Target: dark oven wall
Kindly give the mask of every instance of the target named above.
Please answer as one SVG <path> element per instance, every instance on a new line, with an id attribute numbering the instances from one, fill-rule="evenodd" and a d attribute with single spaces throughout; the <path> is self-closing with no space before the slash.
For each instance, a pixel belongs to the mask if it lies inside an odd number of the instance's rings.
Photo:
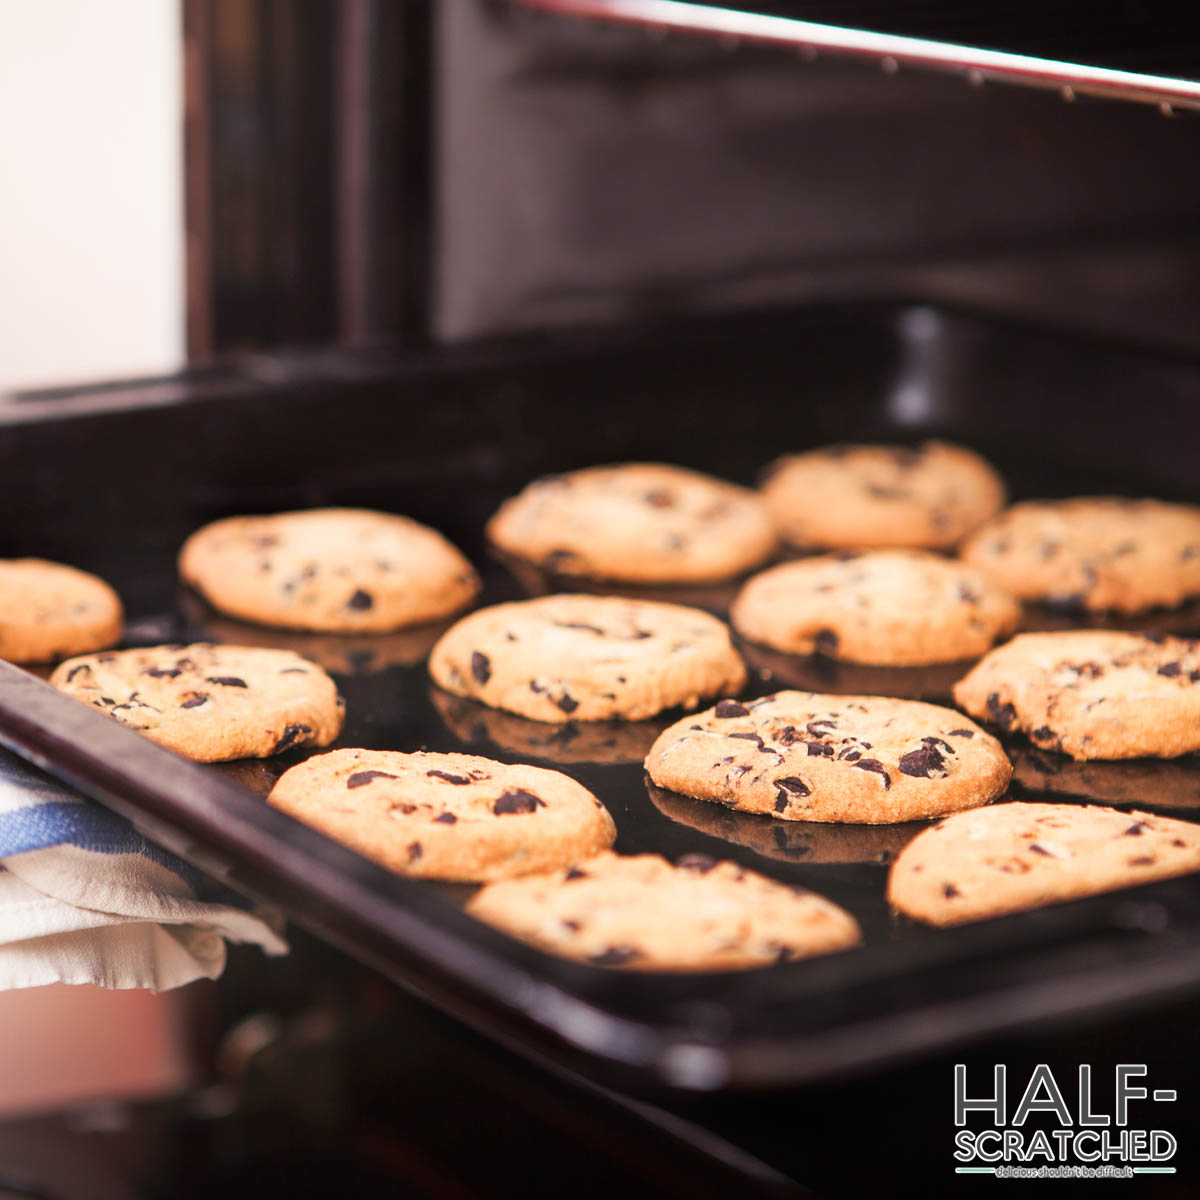
<path id="1" fill-rule="evenodd" d="M 522 12 L 499 0 L 453 0 L 435 6 L 432 331 L 446 341 L 572 324 L 637 321 L 687 311 L 762 307 L 815 299 L 875 296 L 929 298 L 1072 328 L 1192 349 L 1200 339 L 1200 119 L 1163 117 L 1152 107 L 1092 99 L 1065 104 L 1058 95 L 902 70 L 891 76 L 863 63 L 805 60 L 790 52 L 645 33 Z"/>

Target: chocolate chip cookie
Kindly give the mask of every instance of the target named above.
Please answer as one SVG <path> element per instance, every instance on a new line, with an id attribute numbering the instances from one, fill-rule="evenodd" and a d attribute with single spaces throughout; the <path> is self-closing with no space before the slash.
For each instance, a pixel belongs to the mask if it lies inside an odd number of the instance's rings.
<path id="1" fill-rule="evenodd" d="M 951 709 L 914 701 L 787 691 L 744 703 L 725 699 L 711 709 L 676 722 L 657 739 L 646 760 L 646 769 L 655 785 L 692 797 L 788 820 L 882 824 L 922 819 L 988 803 L 1005 791 L 1012 768 L 997 740 Z"/>
<path id="2" fill-rule="evenodd" d="M 63 564 L 29 559 L 0 560 L 0 658 L 17 663 L 44 662 L 111 646 L 121 638 L 123 614 L 120 599 L 110 586 L 95 576 Z"/>
<path id="3" fill-rule="evenodd" d="M 704 855 L 688 855 L 673 866 L 660 856 L 648 854 L 624 857 L 607 852 L 565 870 L 487 886 L 467 904 L 469 914 L 552 953 L 606 967 L 659 971 L 745 969 L 851 948 L 862 940 L 857 923 L 847 912 L 815 893 L 775 882 L 730 862 L 718 862 Z"/>
<path id="4" fill-rule="evenodd" d="M 779 459 L 770 468 L 762 493 L 785 540 L 804 549 L 876 548 L 893 547 L 949 549 L 1004 506 L 1006 490 L 996 471 L 974 451 L 934 440 L 915 447 L 880 445 L 837 445 Z"/>
<path id="5" fill-rule="evenodd" d="M 1156 607 L 1172 607 L 1200 594 L 1200 507 L 1114 497 L 1093 497 L 1016 504 L 979 530 L 960 549 L 963 559 L 987 571 L 1020 597 L 1077 610 L 1092 611 L 1113 610 L 1131 615 Z"/>
<path id="6" fill-rule="evenodd" d="M 310 758 L 285 772 L 268 796 L 269 803 L 394 871 L 415 877 L 481 883 L 551 869 L 587 858 L 612 845 L 616 830 L 609 812 L 585 787 L 560 772 L 526 765 L 509 765 L 471 755 L 344 749 Z"/>
<path id="7" fill-rule="evenodd" d="M 775 547 L 776 537 L 768 510 L 754 492 L 684 468 L 662 464 L 634 463 L 595 467 L 540 479 L 503 504 L 486 527 L 489 538 L 501 550 L 531 561 L 556 574 L 639 583 L 685 583 L 723 580 L 762 563 Z"/>
<path id="8" fill-rule="evenodd" d="M 469 561 L 439 533 L 408 518 L 369 510 L 331 508 L 219 520 L 200 529 L 187 540 L 179 555 L 179 574 L 219 611 L 265 625 L 324 632 L 384 632 L 443 617 L 467 607 L 479 590 L 479 580 Z"/>
<path id="9" fill-rule="evenodd" d="M 166 747 L 196 761 L 217 762 L 250 757 L 266 757 L 302 745 L 327 746 L 343 727 L 344 707 L 332 680 L 321 668 L 288 651 L 200 644 L 155 647 L 76 657 L 59 664 L 49 683 Z"/>
<path id="10" fill-rule="evenodd" d="M 435 682 L 449 692 L 543 722 L 591 721 L 612 718 L 639 720 L 678 705 L 693 707 L 703 698 L 740 689 L 747 676 L 724 623 L 706 613 L 680 606 L 580 595 L 559 595 L 483 608 L 458 621 L 439 641 L 430 655 L 429 670 Z"/>
<path id="11" fill-rule="evenodd" d="M 926 552 L 893 550 L 819 556 L 777 565 L 749 579 L 729 611 L 733 626 L 746 638 L 792 654 L 820 653 L 833 658 L 875 665 L 913 666 L 978 657 L 1015 628 L 1021 611 L 1015 598 L 982 571 Z"/>
<path id="12" fill-rule="evenodd" d="M 1158 636 L 1087 630 L 1056 633 L 1022 634 L 985 656 L 955 687 L 955 701 L 973 715 L 1006 731 L 1020 730 L 1042 749 L 1061 751 L 1076 759 L 1119 759 L 1149 756 L 1168 758 L 1200 750 L 1200 641 Z"/>
<path id="13" fill-rule="evenodd" d="M 1200 870 L 1200 828 L 1191 823 L 1136 811 L 1121 811 L 1101 806 L 1014 802 L 953 815 L 919 835 L 899 854 L 889 874 L 888 901 L 902 913 L 933 925 L 954 925 Z"/>

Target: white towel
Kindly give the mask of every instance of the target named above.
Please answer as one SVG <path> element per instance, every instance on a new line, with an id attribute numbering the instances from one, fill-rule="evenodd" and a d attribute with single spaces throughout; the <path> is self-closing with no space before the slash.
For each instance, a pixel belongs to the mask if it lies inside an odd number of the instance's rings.
<path id="1" fill-rule="evenodd" d="M 259 945 L 269 955 L 287 954 L 278 911 L 252 907 L 225 887 L 210 882 L 186 862 L 149 842 L 128 822 L 0 750 L 0 990 L 59 982 L 161 991 L 222 974 L 226 959 L 225 939 Z"/>

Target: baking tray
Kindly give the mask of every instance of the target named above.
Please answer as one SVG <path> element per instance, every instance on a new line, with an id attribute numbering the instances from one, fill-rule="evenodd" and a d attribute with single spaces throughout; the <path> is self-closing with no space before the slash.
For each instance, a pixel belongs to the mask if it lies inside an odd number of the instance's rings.
<path id="1" fill-rule="evenodd" d="M 629 1091 L 790 1087 L 1072 1014 L 1111 1012 L 1200 989 L 1200 880 L 1169 881 L 957 929 L 934 931 L 892 917 L 882 898 L 888 863 L 911 830 L 804 825 L 732 814 L 648 787 L 639 760 L 661 724 L 548 727 L 437 693 L 423 667 L 436 627 L 376 638 L 293 635 L 226 620 L 177 587 L 173 554 L 192 528 L 224 514 L 353 503 L 406 513 L 446 531 L 483 570 L 486 604 L 560 586 L 561 582 L 487 554 L 481 526 L 498 502 L 535 475 L 601 461 L 665 458 L 746 482 L 777 452 L 846 439 L 949 437 L 970 443 L 995 460 L 1018 497 L 1110 491 L 1195 499 L 1197 364 L 922 306 L 882 305 L 696 321 L 632 333 L 593 334 L 400 356 L 387 350 L 248 358 L 193 376 L 21 397 L 0 409 L 0 555 L 37 554 L 96 570 L 120 589 L 130 612 L 129 645 L 208 638 L 294 647 L 332 670 L 349 708 L 339 746 L 466 751 L 559 767 L 578 778 L 605 801 L 617 821 L 620 852 L 709 853 L 830 896 L 860 918 L 867 942 L 858 950 L 744 973 L 667 975 L 618 972 L 557 959 L 500 935 L 460 912 L 469 888 L 399 879 L 266 806 L 261 795 L 300 751 L 265 762 L 202 766 L 182 760 L 15 668 L 0 664 L 0 743 L 129 817 L 149 836 L 231 886 L 268 901 L 437 1005 L 520 1051 Z M 1200 805 L 1200 762 L 1073 765 L 1013 743 L 1017 794 L 1160 807 L 1186 817 Z M 862 687 L 863 670 L 747 649 L 756 695 L 790 684 L 846 691 Z M 944 672 L 883 672 L 874 690 L 938 699 L 950 682 Z M 1150 616 L 1145 625 L 1199 633 L 1194 611 Z M 719 612 L 729 589 L 687 593 Z M 1069 615 L 1029 611 L 1030 625 L 1071 623 Z"/>

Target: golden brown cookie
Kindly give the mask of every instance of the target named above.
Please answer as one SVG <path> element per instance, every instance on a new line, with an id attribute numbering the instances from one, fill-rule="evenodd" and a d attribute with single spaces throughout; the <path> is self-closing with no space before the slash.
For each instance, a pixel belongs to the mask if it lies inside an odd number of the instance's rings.
<path id="1" fill-rule="evenodd" d="M 971 714 L 1006 731 L 1021 730 L 1040 748 L 1061 751 L 1077 759 L 1117 759 L 1149 756 L 1170 758 L 1200 749 L 1200 641 L 1104 631 L 1023 634 L 988 654 L 955 688 L 955 701 Z"/>
<path id="2" fill-rule="evenodd" d="M 558 574 L 641 583 L 698 582 L 726 579 L 763 562 L 775 546 L 776 537 L 769 514 L 756 493 L 697 472 L 662 464 L 632 463 L 590 468 L 537 480 L 502 505 L 486 527 L 489 538 L 500 550 L 535 562 Z"/>
<path id="3" fill-rule="evenodd" d="M 200 529 L 187 540 L 179 555 L 179 574 L 222 612 L 265 625 L 326 632 L 385 632 L 447 616 L 467 606 L 479 591 L 479 579 L 467 559 L 440 534 L 408 518 L 369 510 L 330 508 L 219 520 Z"/>
<path id="4" fill-rule="evenodd" d="M 998 742 L 956 711 L 919 702 L 872 697 L 783 692 L 745 703 L 724 699 L 714 708 L 675 722 L 655 742 L 645 764 L 652 781 L 660 787 L 748 812 L 764 813 L 789 820 L 883 824 L 923 819 L 987 803 L 1005 791 L 1012 769 Z"/>
<path id="5" fill-rule="evenodd" d="M 678 705 L 693 707 L 704 697 L 738 690 L 745 681 L 745 667 L 732 645 L 727 627 L 710 614 L 679 606 L 570 594 L 499 605 L 476 611 L 455 624 L 439 641 L 430 655 L 429 671 L 435 682 L 449 692 L 544 722 L 588 721 L 615 718 L 638 720 Z"/>
<path id="6" fill-rule="evenodd" d="M 1002 508 L 1006 498 L 1004 484 L 994 469 L 975 452 L 947 443 L 932 441 L 913 447 L 882 445 L 836 445 L 776 460 L 761 491 L 781 533 L 790 544 L 808 549 L 843 549 L 896 547 L 948 549 Z"/>
<path id="7" fill-rule="evenodd" d="M 344 749 L 310 758 L 285 772 L 269 795 L 269 803 L 394 871 L 416 877 L 466 882 L 483 882 L 557 868 L 587 858 L 612 845 L 616 830 L 608 811 L 585 787 L 559 772 L 526 765 L 510 765 L 471 755 Z"/>
<path id="8" fill-rule="evenodd" d="M 196 761 L 217 762 L 250 757 L 266 757 L 300 745 L 326 746 L 340 732 L 345 710 L 332 679 L 319 667 L 288 651 L 200 644 L 155 647 L 76 657 L 61 663 L 50 678 L 51 684 L 164 746 Z"/>
<path id="9" fill-rule="evenodd" d="M 742 636 L 790 654 L 820 653 L 833 658 L 874 665 L 914 666 L 976 658 L 1015 628 L 1021 610 L 1015 598 L 982 571 L 935 555 L 917 551 L 889 550 L 818 556 L 778 565 L 748 579 L 730 610 L 731 623 Z"/>
<path id="10" fill-rule="evenodd" d="M 121 639 L 123 613 L 121 602 L 111 587 L 93 575 L 65 565 L 37 559 L 0 560 L 0 659 L 21 663 L 44 662 L 111 646 Z"/>
<path id="11" fill-rule="evenodd" d="M 951 925 L 1041 906 L 1200 870 L 1200 828 L 1191 823 L 1136 811 L 1129 812 L 1098 806 L 1016 802 L 953 815 L 917 836 L 896 859 L 889 876 L 888 901 L 903 914 L 934 925 Z"/>
<path id="12" fill-rule="evenodd" d="M 674 866 L 655 854 L 620 857 L 609 852 L 565 870 L 487 886 L 467 904 L 467 912 L 549 952 L 603 966 L 662 971 L 740 969 L 773 964 L 849 948 L 862 939 L 856 922 L 847 912 L 817 894 L 777 883 L 730 862 L 717 862 L 705 855 L 689 855 Z"/>
<path id="13" fill-rule="evenodd" d="M 963 559 L 989 572 L 1019 597 L 1087 611 L 1112 610 L 1133 614 L 1159 606 L 1172 607 L 1200 594 L 1200 507 L 1112 497 L 1094 497 L 1057 501 L 1029 502 L 1015 505 L 976 532 L 960 549 Z"/>

